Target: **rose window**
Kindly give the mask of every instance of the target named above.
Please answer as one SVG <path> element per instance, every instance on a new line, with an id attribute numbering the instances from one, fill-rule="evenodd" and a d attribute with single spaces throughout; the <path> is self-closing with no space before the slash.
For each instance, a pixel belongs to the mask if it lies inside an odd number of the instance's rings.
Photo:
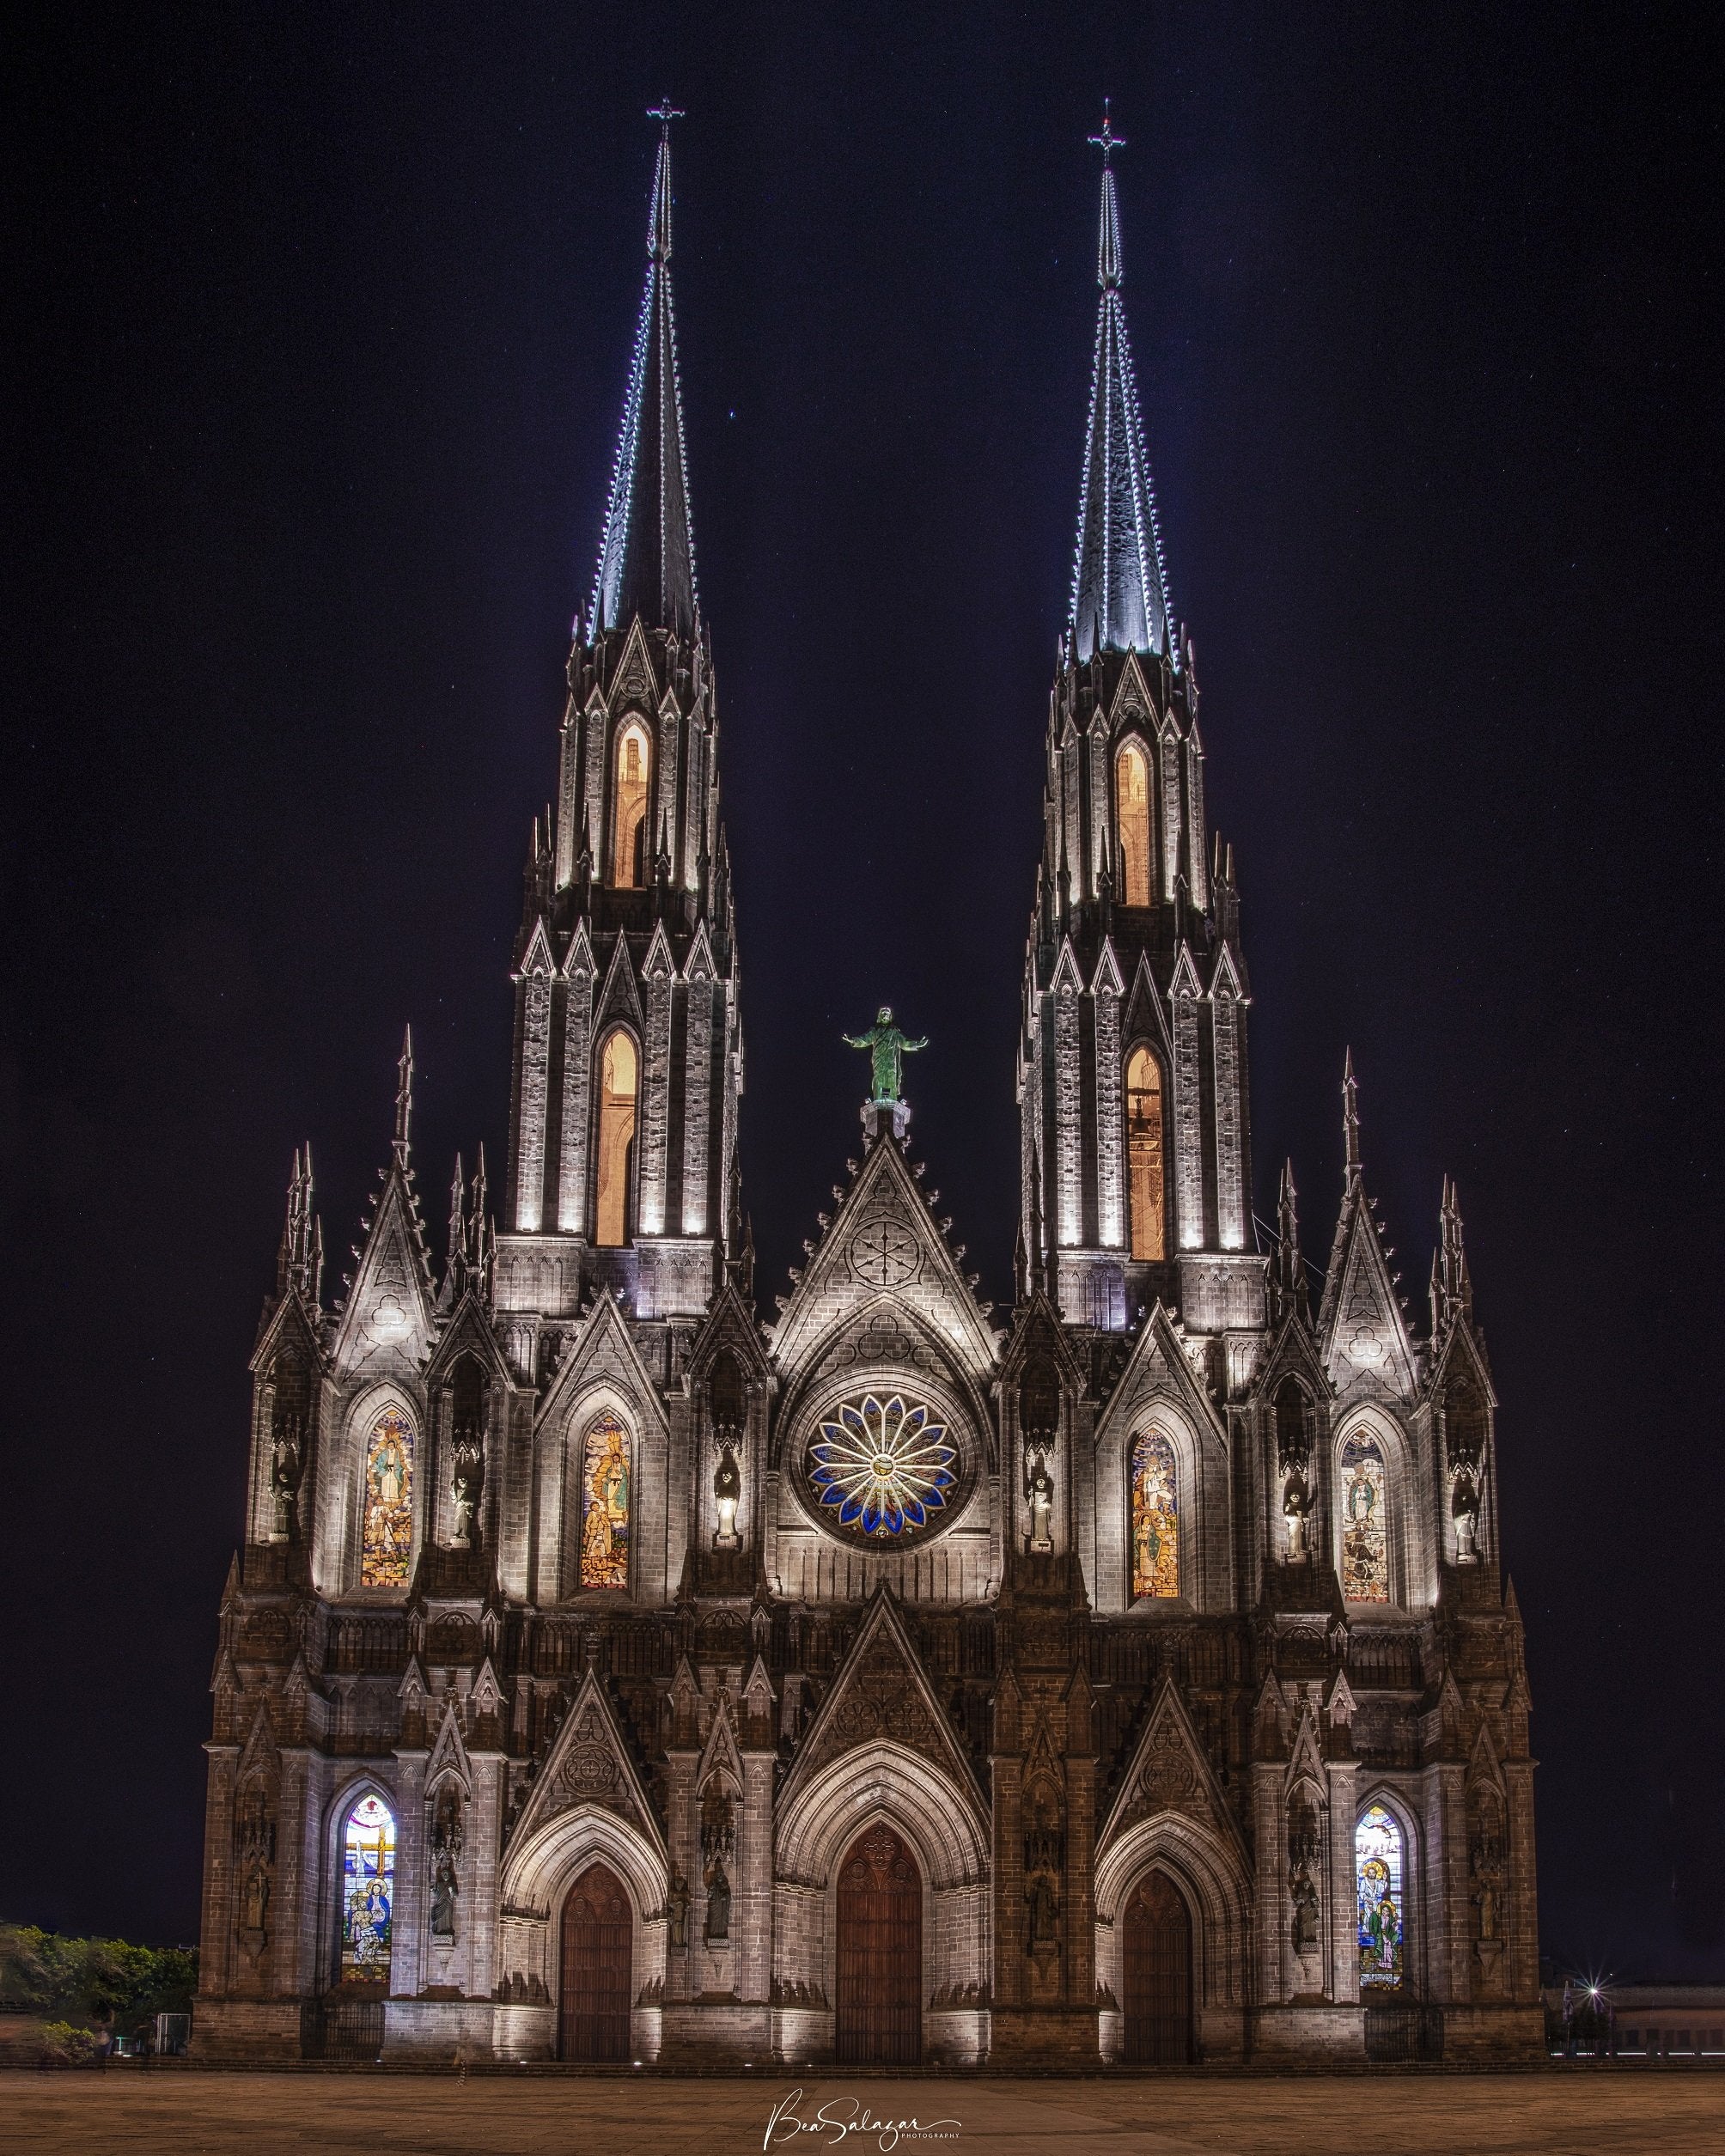
<path id="1" fill-rule="evenodd" d="M 930 1513 L 944 1508 L 957 1481 L 958 1454 L 942 1422 L 927 1405 L 893 1396 L 883 1402 L 870 1393 L 859 1401 L 843 1403 L 823 1419 L 808 1447 L 808 1476 L 820 1505 L 837 1511 L 838 1523 L 867 1537 L 889 1538 L 926 1526 Z"/>

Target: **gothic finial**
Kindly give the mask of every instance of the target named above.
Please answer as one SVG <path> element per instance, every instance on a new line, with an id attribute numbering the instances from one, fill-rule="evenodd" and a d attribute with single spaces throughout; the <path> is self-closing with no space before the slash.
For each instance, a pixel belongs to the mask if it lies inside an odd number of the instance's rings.
<path id="1" fill-rule="evenodd" d="M 1109 100 L 1105 98 L 1105 118 L 1100 132 L 1088 138 L 1091 143 L 1102 149 L 1104 160 L 1098 262 L 1098 282 L 1104 290 L 1115 289 L 1122 279 L 1118 205 L 1110 159 L 1113 152 L 1126 146 L 1125 138 L 1114 132 L 1109 113 Z"/>
<path id="2" fill-rule="evenodd" d="M 464 1215 L 465 1184 L 462 1159 L 458 1150 L 455 1160 L 450 1197 L 450 1210 L 448 1239 L 448 1263 L 452 1275 L 465 1256 L 466 1239 L 466 1226 Z"/>
<path id="3" fill-rule="evenodd" d="M 1354 1074 L 1350 1046 L 1345 1052 L 1344 1087 L 1344 1132 L 1347 1178 L 1350 1187 L 1361 1175 L 1360 1131 L 1357 1102 L 1357 1083 Z"/>
<path id="4" fill-rule="evenodd" d="M 649 109 L 647 116 L 661 123 L 661 141 L 656 163 L 649 244 L 649 257 L 658 262 L 668 262 L 671 253 L 671 193 L 669 154 L 669 123 L 686 115 L 670 104 L 669 97 L 661 97 L 658 106 Z"/>
<path id="5" fill-rule="evenodd" d="M 402 1051 L 398 1062 L 399 1081 L 396 1102 L 393 1152 L 396 1166 L 405 1170 L 408 1165 L 412 1095 L 413 1057 L 410 1023 L 405 1030 Z"/>

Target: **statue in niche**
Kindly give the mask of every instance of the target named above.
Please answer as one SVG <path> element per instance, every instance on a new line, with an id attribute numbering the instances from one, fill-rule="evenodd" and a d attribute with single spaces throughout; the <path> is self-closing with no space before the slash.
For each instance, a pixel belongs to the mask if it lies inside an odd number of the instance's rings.
<path id="1" fill-rule="evenodd" d="M 731 1888 L 722 1863 L 714 1865 L 709 1879 L 705 1935 L 708 1941 L 728 1940 L 731 1897 Z"/>
<path id="2" fill-rule="evenodd" d="M 680 1871 L 673 1874 L 667 1900 L 669 1927 L 669 1944 L 674 1947 L 680 1948 L 686 1946 L 688 1914 L 691 1897 L 687 1882 Z"/>
<path id="3" fill-rule="evenodd" d="M 1303 1955 L 1315 1952 L 1319 1943 L 1320 1907 L 1317 1889 L 1308 1870 L 1302 1868 L 1293 1886 L 1292 1943 L 1295 1952 Z"/>
<path id="4" fill-rule="evenodd" d="M 1464 1466 L 1455 1474 L 1450 1507 L 1455 1531 L 1458 1564 L 1470 1565 L 1478 1562 L 1477 1539 L 1480 1507 L 1478 1486 L 1472 1471 Z"/>
<path id="5" fill-rule="evenodd" d="M 458 1886 L 453 1861 L 446 1852 L 435 1858 L 430 1922 L 430 1933 L 434 1938 L 453 1940 L 455 1934 L 455 1900 Z"/>
<path id="6" fill-rule="evenodd" d="M 1478 1915 L 1477 1938 L 1484 1945 L 1497 1941 L 1501 1913 L 1502 1846 L 1495 1810 L 1483 1819 L 1472 1839 L 1469 1861 L 1476 1885 L 1472 1899 Z"/>
<path id="7" fill-rule="evenodd" d="M 1038 1449 L 1027 1463 L 1026 1490 L 1030 1510 L 1030 1549 L 1037 1553 L 1052 1550 L 1051 1519 L 1055 1488 L 1044 1451 Z"/>
<path id="8" fill-rule="evenodd" d="M 733 1442 L 728 1437 L 722 1441 L 719 1461 L 714 1475 L 712 1488 L 719 1525 L 715 1538 L 715 1547 L 722 1549 L 739 1548 L 741 1540 L 736 1524 L 741 1489 L 741 1471 Z"/>
<path id="9" fill-rule="evenodd" d="M 465 1840 L 460 1792 L 453 1782 L 446 1782 L 437 1796 L 430 1835 L 432 1879 L 430 1923 L 430 1933 L 436 1938 L 453 1940 L 455 1935 L 455 1903 L 459 1890 L 458 1866 Z"/>
<path id="10" fill-rule="evenodd" d="M 1053 1879 L 1046 1871 L 1038 1871 L 1027 1885 L 1026 1896 L 1028 1907 L 1027 1947 L 1033 1953 L 1039 1946 L 1049 1946 L 1056 1944 L 1058 1906 Z"/>
<path id="11" fill-rule="evenodd" d="M 297 1538 L 296 1496 L 302 1473 L 302 1444 L 301 1427 L 296 1418 L 288 1417 L 276 1428 L 271 1452 L 271 1483 L 277 1509 L 274 1540 L 292 1541 Z"/>
<path id="12" fill-rule="evenodd" d="M 1283 1509 L 1287 1528 L 1287 1559 L 1289 1563 L 1303 1563 L 1308 1559 L 1307 1524 L 1312 1499 L 1311 1489 L 1301 1464 L 1296 1463 L 1291 1469 L 1284 1486 Z"/>
<path id="13" fill-rule="evenodd" d="M 451 1494 L 454 1523 L 453 1546 L 460 1550 L 474 1547 L 474 1526 L 483 1471 L 483 1441 L 478 1429 L 470 1428 L 458 1433 L 453 1445 Z"/>
<path id="14" fill-rule="evenodd" d="M 242 1904 L 242 1928 L 250 1934 L 261 1934 L 265 1929 L 271 1891 L 268 1867 L 259 1861 L 253 1867 L 247 1878 Z"/>

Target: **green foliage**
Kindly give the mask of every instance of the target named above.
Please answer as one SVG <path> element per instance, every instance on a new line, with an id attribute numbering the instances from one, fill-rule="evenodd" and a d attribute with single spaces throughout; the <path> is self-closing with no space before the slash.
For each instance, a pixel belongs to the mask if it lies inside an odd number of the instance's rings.
<path id="1" fill-rule="evenodd" d="M 162 2012 L 189 2012 L 197 1982 L 197 1949 L 153 1949 L 116 1940 L 66 1938 L 29 1926 L 0 1923 L 0 2005 L 52 2014 L 80 2016 L 85 2022 L 113 2023 L 128 2031 Z"/>
<path id="2" fill-rule="evenodd" d="M 66 2021 L 60 2020 L 46 2023 L 41 2032 L 42 2062 L 73 2066 L 91 2066 L 98 2062 L 95 2040 L 89 2030 Z"/>

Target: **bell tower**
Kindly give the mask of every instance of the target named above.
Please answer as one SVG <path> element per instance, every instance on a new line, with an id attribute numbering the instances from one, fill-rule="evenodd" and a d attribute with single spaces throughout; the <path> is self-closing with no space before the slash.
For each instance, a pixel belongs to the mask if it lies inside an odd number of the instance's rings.
<path id="1" fill-rule="evenodd" d="M 507 1229 L 498 1239 L 499 1308 L 572 1316 L 592 1288 L 623 1292 L 637 1318 L 693 1317 L 704 1310 L 733 1248 L 736 1105 L 742 1071 L 734 916 L 717 780 L 717 704 L 710 643 L 698 598 L 672 290 L 671 106 L 663 102 L 648 228 L 646 277 L 591 602 L 575 622 L 555 802 L 533 825 L 514 965 L 515 1013 Z"/>
<path id="2" fill-rule="evenodd" d="M 1252 1252 L 1247 1067 L 1247 987 L 1231 850 L 1210 841 L 1204 812 L 1203 752 L 1192 644 L 1173 618 L 1122 295 L 1123 263 L 1113 155 L 1125 143 L 1105 118 L 1097 275 L 1100 295 L 1071 595 L 1048 712 L 1043 850 L 1027 945 L 1019 1075 L 1021 1125 L 1021 1294 L 1046 1291 L 1069 1324 L 1118 1331 L 1158 1300 L 1181 1310 L 1191 1330 L 1212 1333 L 1263 1323 L 1263 1265 Z"/>

